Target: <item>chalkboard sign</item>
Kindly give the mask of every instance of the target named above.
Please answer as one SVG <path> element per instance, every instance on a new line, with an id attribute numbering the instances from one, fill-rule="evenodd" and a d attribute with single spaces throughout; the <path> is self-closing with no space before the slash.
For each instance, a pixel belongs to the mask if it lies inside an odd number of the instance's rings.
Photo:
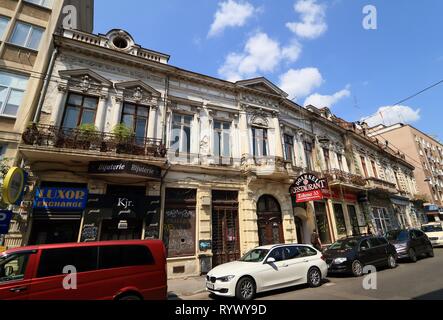
<path id="1" fill-rule="evenodd" d="M 166 204 L 164 218 L 164 241 L 168 251 L 168 257 L 182 257 L 195 255 L 196 245 L 195 224 L 196 226 L 196 200 L 196 190 L 184 189 L 167 189 L 165 202 Z"/>

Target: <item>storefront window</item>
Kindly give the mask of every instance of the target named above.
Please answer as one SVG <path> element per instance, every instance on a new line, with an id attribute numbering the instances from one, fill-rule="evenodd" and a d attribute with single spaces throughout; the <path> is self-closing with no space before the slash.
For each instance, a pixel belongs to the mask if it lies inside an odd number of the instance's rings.
<path id="1" fill-rule="evenodd" d="M 317 226 L 321 241 L 324 244 L 328 244 L 332 243 L 330 235 L 330 228 L 327 213 L 326 204 L 322 202 L 315 202 L 315 210 Z"/>
<path id="2" fill-rule="evenodd" d="M 355 236 L 360 235 L 359 223 L 355 206 L 351 205 L 348 205 L 348 212 L 350 219 L 353 231 L 353 235 Z"/>
<path id="3" fill-rule="evenodd" d="M 168 257 L 183 257 L 195 255 L 196 245 L 196 236 L 195 232 L 196 222 L 196 189 L 166 189 L 165 204 L 165 208 L 163 240 L 168 251 Z"/>
<path id="4" fill-rule="evenodd" d="M 343 206 L 340 204 L 334 204 L 334 211 L 336 223 L 337 231 L 339 237 L 345 236 L 347 235 L 347 231 L 345 219 L 343 210 Z"/>
<path id="5" fill-rule="evenodd" d="M 388 214 L 386 209 L 384 208 L 373 208 L 373 214 L 374 220 L 378 233 L 382 235 L 391 230 L 391 221 Z"/>

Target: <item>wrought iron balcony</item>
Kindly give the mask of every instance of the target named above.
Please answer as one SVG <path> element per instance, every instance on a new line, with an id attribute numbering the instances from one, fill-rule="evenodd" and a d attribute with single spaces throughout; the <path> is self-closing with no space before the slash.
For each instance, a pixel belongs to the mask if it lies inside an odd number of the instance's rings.
<path id="1" fill-rule="evenodd" d="M 288 176 L 287 163 L 284 158 L 280 157 L 271 156 L 259 157 L 255 157 L 246 155 L 241 158 L 241 166 L 244 171 L 254 171 L 258 175 L 265 175 L 282 174 Z"/>
<path id="2" fill-rule="evenodd" d="M 327 178 L 328 182 L 330 185 L 337 184 L 345 184 L 359 187 L 363 187 L 362 188 L 367 186 L 367 181 L 362 176 L 349 173 L 336 169 L 328 171 L 326 171 L 323 175 Z"/>
<path id="3" fill-rule="evenodd" d="M 388 182 L 374 177 L 372 177 L 367 179 L 367 180 L 369 184 L 369 188 L 370 190 L 386 192 L 392 194 L 397 194 L 398 192 L 397 187 L 395 183 Z"/>
<path id="4" fill-rule="evenodd" d="M 88 132 L 78 129 L 69 129 L 46 125 L 39 125 L 33 124 L 22 135 L 24 145 L 49 148 L 82 150 L 105 153 L 113 153 L 140 156 L 144 156 L 162 158 L 166 157 L 167 150 L 161 140 L 157 139 L 140 138 L 133 136 L 125 137 L 103 132 Z"/>

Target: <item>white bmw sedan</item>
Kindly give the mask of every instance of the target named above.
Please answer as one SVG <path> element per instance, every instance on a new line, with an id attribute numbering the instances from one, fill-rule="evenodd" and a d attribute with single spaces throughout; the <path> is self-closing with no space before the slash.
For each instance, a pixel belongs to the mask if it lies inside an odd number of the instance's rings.
<path id="1" fill-rule="evenodd" d="M 249 252 L 239 261 L 228 263 L 218 266 L 209 272 L 207 276 L 206 286 L 208 291 L 219 296 L 230 297 L 235 297 L 240 300 L 252 300 L 258 292 L 259 293 L 304 284 L 308 284 L 312 287 L 320 287 L 329 270 L 322 254 L 311 246 L 305 245 L 273 245 L 267 246 L 259 247 Z"/>

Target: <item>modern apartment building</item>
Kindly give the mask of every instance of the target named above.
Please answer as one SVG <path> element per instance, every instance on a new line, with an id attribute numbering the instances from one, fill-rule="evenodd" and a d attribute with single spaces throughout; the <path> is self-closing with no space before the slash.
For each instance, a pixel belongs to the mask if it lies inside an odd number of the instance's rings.
<path id="1" fill-rule="evenodd" d="M 415 175 L 420 198 L 424 201 L 425 210 L 431 221 L 437 220 L 443 217 L 443 144 L 435 138 L 417 129 L 410 125 L 400 124 L 396 124 L 391 126 L 380 125 L 369 130 L 369 135 L 387 143 L 393 147 L 399 150 L 406 155 L 408 161 L 412 163 L 415 167 Z"/>
<path id="2" fill-rule="evenodd" d="M 365 233 L 371 225 L 374 232 L 381 233 L 393 228 L 417 226 L 418 218 L 412 202 L 416 193 L 414 167 L 401 155 L 372 138 L 361 128 L 336 117 L 327 109 L 304 108 L 287 99 L 287 94 L 265 78 L 256 78 L 233 83 L 179 68 L 169 64 L 170 56 L 139 46 L 128 32 L 116 29 L 99 35 L 67 29 L 54 36 L 57 53 L 37 121 L 24 132 L 19 149 L 27 170 L 35 179 L 29 193 L 28 217 L 32 214 L 25 232 L 25 244 L 127 239 L 163 239 L 168 250 L 168 271 L 171 278 L 200 274 L 212 266 L 237 259 L 248 250 L 259 245 L 278 243 L 309 243 L 312 230 L 317 229 L 324 243 L 328 244 L 343 236 Z M 304 173 L 313 174 L 330 182 L 319 200 L 297 204 L 290 190 L 296 179 Z"/>
<path id="3" fill-rule="evenodd" d="M 63 23 L 67 15 L 71 15 L 69 20 L 77 23 L 71 26 L 92 33 L 93 23 L 93 0 L 0 0 L 0 158 L 9 165 L 21 165 L 21 159 L 17 153 L 17 148 L 22 134 L 30 122 L 34 121 L 34 116 L 38 107 L 42 91 L 46 90 L 45 83 L 46 73 L 51 64 L 51 59 L 54 55 L 54 48 L 52 38 L 54 33 Z M 17 215 L 14 220 L 14 228 L 19 229 L 20 221 L 19 208 L 15 208 Z M 21 238 L 18 231 L 18 237 L 15 241 L 12 231 L 8 243 L 21 244 Z M 69 5 L 68 10 L 63 9 Z"/>

